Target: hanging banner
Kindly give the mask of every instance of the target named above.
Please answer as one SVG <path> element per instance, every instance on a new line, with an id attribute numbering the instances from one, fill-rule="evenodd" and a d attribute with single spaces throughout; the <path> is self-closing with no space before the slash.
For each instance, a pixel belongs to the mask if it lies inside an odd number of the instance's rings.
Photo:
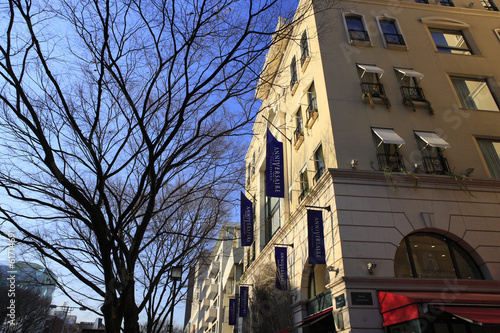
<path id="1" fill-rule="evenodd" d="M 248 311 L 248 302 L 249 292 L 249 288 L 244 286 L 240 286 L 239 312 L 239 317 L 247 317 Z"/>
<path id="2" fill-rule="evenodd" d="M 309 264 L 326 264 L 325 254 L 324 239 L 323 221 L 322 216 L 322 211 L 318 210 L 307 210 L 308 235 L 309 255 Z"/>
<path id="3" fill-rule="evenodd" d="M 275 247 L 276 274 L 276 288 L 280 290 L 287 290 L 287 247 Z"/>
<path id="4" fill-rule="evenodd" d="M 242 192 L 241 195 L 241 204 L 240 208 L 241 216 L 241 246 L 250 246 L 253 242 L 253 207 L 252 202 L 248 199 L 246 197 Z"/>
<path id="5" fill-rule="evenodd" d="M 268 128 L 267 131 L 266 161 L 265 181 L 266 183 L 266 196 L 273 197 L 284 198 L 284 179 L 283 156 L 283 143 L 278 141 L 271 133 Z"/>
<path id="6" fill-rule="evenodd" d="M 230 299 L 229 302 L 229 325 L 236 325 L 237 311 L 237 306 L 236 299 Z"/>

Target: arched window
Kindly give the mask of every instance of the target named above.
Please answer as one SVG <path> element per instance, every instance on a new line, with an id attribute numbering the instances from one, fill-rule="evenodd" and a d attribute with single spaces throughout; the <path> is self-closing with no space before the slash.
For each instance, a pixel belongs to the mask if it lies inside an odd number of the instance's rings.
<path id="1" fill-rule="evenodd" d="M 356 42 L 369 42 L 370 40 L 369 34 L 366 28 L 366 24 L 363 16 L 359 14 L 349 13 L 344 13 L 344 22 L 346 29 L 349 43 Z"/>
<path id="2" fill-rule="evenodd" d="M 419 232 L 405 237 L 398 246 L 395 257 L 394 266 L 396 277 L 432 278 L 437 279 L 484 279 L 477 265 L 468 253 L 456 243 L 449 239 L 441 235 L 431 233 Z"/>

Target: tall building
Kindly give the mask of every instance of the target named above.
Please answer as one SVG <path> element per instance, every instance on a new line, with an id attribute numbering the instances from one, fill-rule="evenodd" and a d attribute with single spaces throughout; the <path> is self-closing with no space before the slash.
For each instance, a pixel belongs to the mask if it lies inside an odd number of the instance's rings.
<path id="1" fill-rule="evenodd" d="M 225 333 L 234 332 L 234 326 L 229 325 L 229 300 L 237 298 L 236 292 L 235 283 L 241 276 L 243 268 L 241 263 L 243 256 L 243 248 L 239 246 L 239 240 L 240 230 L 239 223 L 226 223 L 222 226 L 212 252 L 201 256 L 197 264 L 189 274 L 194 277 L 189 284 L 191 297 L 186 304 L 186 314 L 184 332 L 195 333 L 210 332 Z"/>
<path id="2" fill-rule="evenodd" d="M 15 276 L 15 280 L 16 288 L 31 290 L 38 295 L 44 297 L 51 299 L 56 287 L 55 274 L 46 268 L 36 263 L 20 262 L 16 262 L 11 268 L 10 265 L 0 265 L 0 286 L 4 285 L 8 287 L 7 278 L 11 276 Z"/>
<path id="3" fill-rule="evenodd" d="M 253 201 L 255 242 L 245 250 L 245 273 L 238 283 L 252 286 L 263 265 L 275 262 L 275 247 L 286 247 L 292 324 L 282 330 L 308 332 L 500 332 L 500 86 L 500 13 L 492 0 L 441 0 L 431 1 L 340 0 L 334 1 L 313 1 L 304 20 L 287 30 L 287 22 L 278 23 L 279 41 L 269 50 L 256 96 L 263 101 L 253 129 L 254 135 L 246 156 L 247 171 L 246 196 Z M 266 196 L 266 130 L 283 143 L 284 198 Z M 309 250 L 308 214 L 311 210 L 322 217 L 326 264 L 313 264 Z M 259 312 L 258 320 L 270 320 L 262 306 L 254 303 L 252 309 Z M 253 317 L 248 315 L 239 325 L 251 329 Z M 299 9 L 310 2 L 300 1 Z"/>

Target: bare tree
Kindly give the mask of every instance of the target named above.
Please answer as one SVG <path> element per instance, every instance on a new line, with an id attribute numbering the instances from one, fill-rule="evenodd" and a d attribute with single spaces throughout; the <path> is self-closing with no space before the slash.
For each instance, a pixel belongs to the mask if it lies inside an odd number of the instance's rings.
<path id="1" fill-rule="evenodd" d="M 253 282 L 252 294 L 249 302 L 250 316 L 246 317 L 243 323 L 244 331 L 249 332 L 270 333 L 280 331 L 293 325 L 293 315 L 291 305 L 291 298 L 289 290 L 280 290 L 276 288 L 276 266 L 272 263 L 267 263 L 261 267 Z"/>
<path id="2" fill-rule="evenodd" d="M 151 321 L 162 327 L 167 313 L 175 306 L 169 288 L 168 272 L 172 266 L 195 258 L 215 226 L 227 218 L 228 206 L 241 173 L 238 140 L 257 110 L 253 92 L 259 78 L 266 50 L 281 39 L 289 37 L 294 23 L 300 21 L 308 11 L 293 16 L 294 8 L 285 13 L 281 1 L 193 0 L 189 1 L 93 0 L 2 0 L 0 7 L 0 100 L 3 108 L 0 120 L 1 146 L 0 186 L 8 197 L 0 207 L 1 218 L 16 228 L 18 242 L 36 251 L 47 264 L 59 267 L 59 286 L 71 299 L 103 315 L 107 332 L 139 332 L 139 313 L 145 310 Z M 288 20 L 275 31 L 275 23 L 279 13 Z M 67 276 L 86 286 L 85 291 L 69 283 Z M 98 301 L 103 307 L 92 309 L 86 299 Z"/>

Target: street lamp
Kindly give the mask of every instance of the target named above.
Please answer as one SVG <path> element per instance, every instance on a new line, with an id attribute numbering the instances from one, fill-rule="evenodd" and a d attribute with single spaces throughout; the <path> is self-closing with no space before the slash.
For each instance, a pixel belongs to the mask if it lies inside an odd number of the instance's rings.
<path id="1" fill-rule="evenodd" d="M 173 281 L 173 285 L 172 304 L 170 325 L 170 329 L 169 333 L 173 333 L 173 318 L 175 301 L 176 285 L 177 281 L 181 281 L 182 277 L 182 270 L 183 266 L 181 265 L 177 265 L 179 266 L 174 266 L 171 268 L 170 277 Z"/>

